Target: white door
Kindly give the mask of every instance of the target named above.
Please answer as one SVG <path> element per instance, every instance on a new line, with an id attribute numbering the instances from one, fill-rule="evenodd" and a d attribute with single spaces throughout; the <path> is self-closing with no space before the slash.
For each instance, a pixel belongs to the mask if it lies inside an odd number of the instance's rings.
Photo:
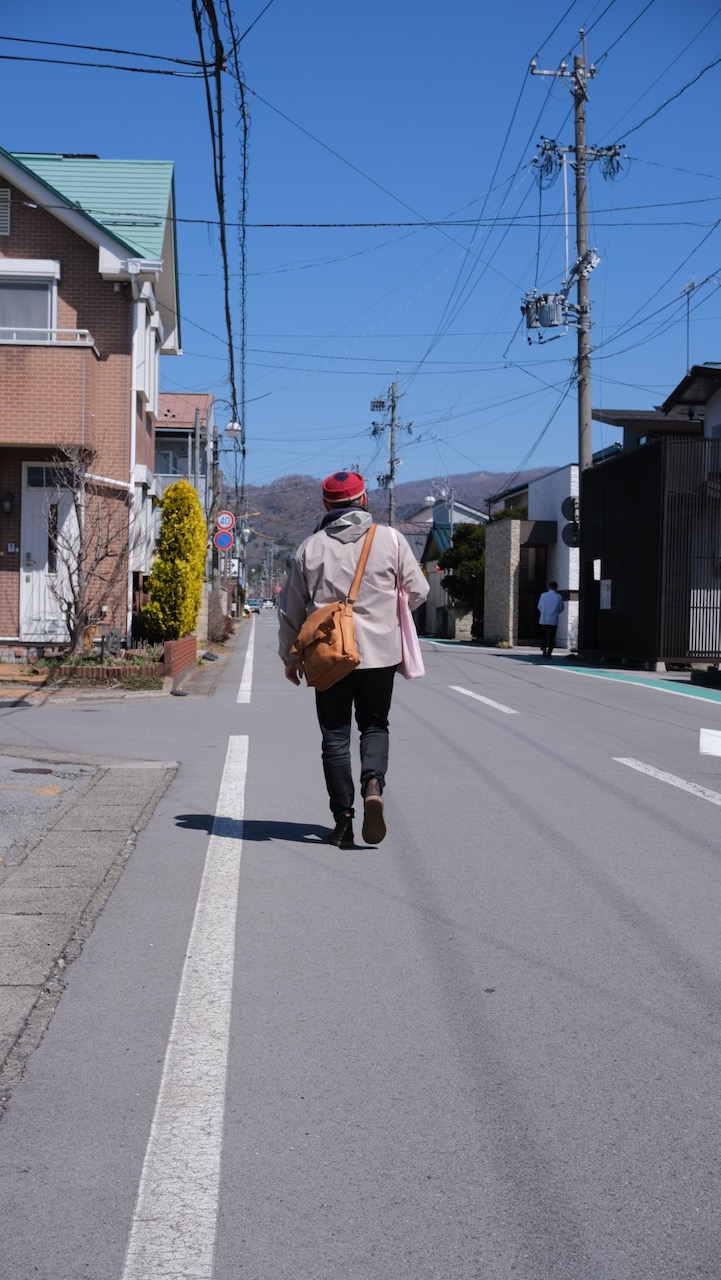
<path id="1" fill-rule="evenodd" d="M 66 549 L 76 544 L 77 523 L 70 490 L 53 485 L 53 467 L 26 463 L 23 467 L 23 485 L 21 531 L 20 610 L 20 639 L 40 643 L 62 643 L 68 641 L 68 634 L 58 594 L 68 599 L 69 563 L 71 557 Z"/>

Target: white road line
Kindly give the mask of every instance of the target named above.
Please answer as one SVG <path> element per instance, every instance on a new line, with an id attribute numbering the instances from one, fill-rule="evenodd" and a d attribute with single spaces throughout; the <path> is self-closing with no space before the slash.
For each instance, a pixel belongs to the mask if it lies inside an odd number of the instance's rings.
<path id="1" fill-rule="evenodd" d="M 670 785 L 686 791 L 691 794 L 717 805 L 721 806 L 721 794 L 668 773 L 659 770 L 638 760 L 627 758 L 614 758 L 615 761 Z"/>
<path id="2" fill-rule="evenodd" d="M 509 714 L 519 714 L 518 711 L 460 686 L 448 686 L 453 690 L 475 699 L 504 713 Z"/>
<path id="3" fill-rule="evenodd" d="M 242 842 L 241 837 L 248 755 L 248 737 L 230 737 L 215 817 L 163 1070 L 163 1074 L 144 1163 L 122 1280 L 212 1280 L 216 1233 L 234 961 L 234 944 Z"/>
<path id="4" fill-rule="evenodd" d="M 700 735 L 699 749 L 701 754 L 707 754 L 717 756 L 721 756 L 721 731 L 701 728 Z"/>
<path id="5" fill-rule="evenodd" d="M 250 703 L 251 697 L 252 674 L 254 650 L 255 628 L 255 621 L 252 617 L 251 627 L 241 680 L 237 699 L 237 703 Z"/>

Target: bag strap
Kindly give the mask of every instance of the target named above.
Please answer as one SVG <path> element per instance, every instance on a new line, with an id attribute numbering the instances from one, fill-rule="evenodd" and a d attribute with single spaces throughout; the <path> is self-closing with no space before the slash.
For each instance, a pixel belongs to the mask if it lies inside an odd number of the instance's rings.
<path id="1" fill-rule="evenodd" d="M 377 525 L 371 524 L 367 531 L 364 539 L 364 543 L 347 598 L 347 603 L 353 605 L 357 598 Z"/>

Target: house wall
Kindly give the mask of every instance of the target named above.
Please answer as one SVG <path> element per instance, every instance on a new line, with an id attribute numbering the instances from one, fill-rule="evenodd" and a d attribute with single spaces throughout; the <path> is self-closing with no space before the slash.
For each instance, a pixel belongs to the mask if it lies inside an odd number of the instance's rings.
<path id="1" fill-rule="evenodd" d="M 713 394 L 708 401 L 705 408 L 704 423 L 704 436 L 708 438 L 721 438 L 721 388 Z"/>
<path id="2" fill-rule="evenodd" d="M 129 438 L 133 304 L 130 286 L 103 281 L 98 272 L 98 250 L 40 207 L 27 208 L 22 193 L 11 187 L 11 233 L 0 238 L 0 258 L 58 259 L 61 273 L 58 283 L 57 328 L 89 330 L 100 356 L 74 348 L 24 345 L 0 347 L 0 375 L 3 381 L 0 402 L 0 437 L 3 443 L 57 444 L 82 442 L 83 417 L 87 436 L 98 454 L 93 465 L 99 474 L 127 482 L 130 474 L 130 442 Z"/>
<path id="3" fill-rule="evenodd" d="M 559 533 L 558 541 L 546 547 L 546 581 L 537 583 L 538 593 L 547 588 L 550 581 L 557 581 L 565 602 L 564 613 L 560 615 L 556 645 L 561 648 L 573 647 L 577 644 L 579 608 L 578 604 L 580 556 L 578 548 L 569 548 L 561 539 L 561 530 L 568 522 L 561 512 L 561 506 L 565 498 L 570 496 L 578 498 L 578 465 L 570 464 L 530 482 L 528 492 L 528 516 L 530 520 L 557 520 Z"/>
<path id="4" fill-rule="evenodd" d="M 94 474 L 127 485 L 131 478 L 132 447 L 131 432 L 133 409 L 136 413 L 136 458 L 152 471 L 154 454 L 153 423 L 141 402 L 132 403 L 134 305 L 130 284 L 104 281 L 98 271 L 98 250 L 41 207 L 27 207 L 22 193 L 11 187 L 11 235 L 0 237 L 0 259 L 48 259 L 60 262 L 60 277 L 57 283 L 57 329 L 88 330 L 95 346 L 30 343 L 0 345 L 0 493 L 12 492 L 15 505 L 11 517 L 0 516 L 0 635 L 7 638 L 19 635 L 20 555 L 23 462 L 52 460 L 61 446 L 86 444 L 96 451 L 89 470 Z M 127 497 L 120 489 L 105 489 L 109 519 L 117 529 L 117 544 L 120 566 L 107 597 L 107 622 L 125 631 L 127 619 L 128 540 Z"/>
<path id="5" fill-rule="evenodd" d="M 486 544 L 484 598 L 484 639 L 493 642 L 502 641 L 514 643 L 517 638 L 517 623 L 519 580 L 521 555 L 520 538 L 521 521 L 509 518 L 490 522 L 486 527 Z"/>

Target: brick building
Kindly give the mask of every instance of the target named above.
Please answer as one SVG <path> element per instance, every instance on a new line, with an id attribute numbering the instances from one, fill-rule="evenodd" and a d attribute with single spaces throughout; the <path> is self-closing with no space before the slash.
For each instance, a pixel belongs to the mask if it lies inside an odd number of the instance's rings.
<path id="1" fill-rule="evenodd" d="M 0 646 L 45 646 L 68 640 L 67 604 L 81 585 L 83 620 L 129 633 L 134 585 L 149 568 L 153 545 L 152 507 L 159 356 L 180 353 L 173 177 L 171 162 L 102 160 L 91 156 L 9 154 L 0 148 Z"/>

